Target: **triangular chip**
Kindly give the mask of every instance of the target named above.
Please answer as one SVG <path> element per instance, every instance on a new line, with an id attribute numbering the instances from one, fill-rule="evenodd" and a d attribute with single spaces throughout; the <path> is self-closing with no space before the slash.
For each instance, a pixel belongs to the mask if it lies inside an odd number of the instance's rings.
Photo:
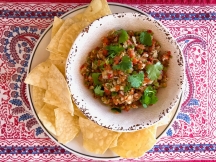
<path id="1" fill-rule="evenodd" d="M 116 135 L 116 137 L 112 142 L 109 147 L 109 148 L 116 147 L 118 143 L 118 139 L 121 134 L 120 132 L 117 137 Z"/>
<path id="2" fill-rule="evenodd" d="M 51 38 L 53 38 L 64 22 L 64 20 L 55 16 L 54 19 L 53 25 L 52 29 Z"/>
<path id="3" fill-rule="evenodd" d="M 117 146 L 110 149 L 118 155 L 124 158 L 137 158 L 141 156 L 146 152 L 152 148 L 156 142 L 156 133 L 157 125 L 154 125 L 147 128 L 137 131 L 133 132 L 129 132 L 123 133 L 119 136 Z"/>
<path id="4" fill-rule="evenodd" d="M 77 106 L 73 103 L 74 109 L 74 114 L 78 116 L 79 117 L 81 117 L 87 119 L 86 117 Z"/>
<path id="5" fill-rule="evenodd" d="M 48 46 L 47 45 L 47 50 L 52 53 L 58 54 L 65 58 L 67 58 L 67 55 L 65 55 L 61 53 L 58 52 L 58 47 L 59 41 L 61 38 L 63 34 L 74 22 L 75 21 L 71 18 L 67 18 L 69 19 L 66 19 L 59 29 L 55 35 L 51 40 Z"/>
<path id="6" fill-rule="evenodd" d="M 43 107 L 45 103 L 44 104 L 43 99 L 45 95 L 45 89 L 34 86 L 32 88 L 32 99 L 34 106 L 35 109 L 38 114 L 42 108 Z"/>
<path id="7" fill-rule="evenodd" d="M 65 68 L 66 60 L 51 60 L 52 64 L 54 64 L 63 75 L 65 76 Z"/>
<path id="8" fill-rule="evenodd" d="M 56 107 L 52 105 L 46 104 L 45 104 L 38 114 L 40 120 L 41 120 L 44 125 L 48 130 L 49 131 L 55 135 L 56 135 L 55 122 L 55 117 L 54 110 Z"/>
<path id="9" fill-rule="evenodd" d="M 54 110 L 55 112 L 56 122 L 55 120 L 56 128 L 56 133 L 58 141 L 59 142 L 65 144 L 69 142 L 74 139 L 74 137 L 78 134 L 79 130 L 78 119 L 80 119 L 76 116 L 73 116 L 65 110 L 60 108 L 58 108 Z"/>
<path id="10" fill-rule="evenodd" d="M 28 84 L 39 87 L 45 89 L 47 89 L 47 82 L 45 78 L 46 78 L 50 70 L 51 63 L 50 60 L 48 60 L 46 61 L 41 63 L 34 68 L 27 76 L 25 80 L 25 83 Z"/>
<path id="11" fill-rule="evenodd" d="M 112 142 L 119 134 L 118 132 L 115 132 L 104 128 L 87 119 L 81 118 L 80 116 L 79 121 L 79 123 L 81 131 L 83 135 L 83 147 L 87 150 L 96 154 L 102 154 L 108 149 Z"/>
<path id="12" fill-rule="evenodd" d="M 71 95 L 68 88 L 67 83 L 64 77 L 60 71 L 58 70 L 56 66 L 52 64 L 50 68 L 50 70 L 47 77 L 47 81 L 48 87 L 45 94 L 44 101 L 45 102 L 52 105 L 55 105 L 56 107 L 64 109 L 71 113 L 72 116 L 74 112 L 73 103 L 72 105 Z"/>
<path id="13" fill-rule="evenodd" d="M 74 17 L 75 22 L 68 28 L 62 36 L 59 42 L 58 48 L 58 52 L 60 53 L 64 53 L 66 55 L 68 54 L 73 43 L 77 37 L 80 32 L 87 26 L 94 21 L 99 18 L 106 15 L 111 14 L 111 13 L 110 9 L 106 0 L 92 0 L 88 7 L 85 9 L 84 14 L 80 14 Z M 75 21 L 78 20 L 80 21 Z"/>
<path id="14" fill-rule="evenodd" d="M 64 56 L 60 53 L 54 53 L 50 52 L 49 59 L 51 60 L 55 60 L 53 61 L 58 60 L 64 61 L 65 59 L 66 61 L 66 57 Z"/>

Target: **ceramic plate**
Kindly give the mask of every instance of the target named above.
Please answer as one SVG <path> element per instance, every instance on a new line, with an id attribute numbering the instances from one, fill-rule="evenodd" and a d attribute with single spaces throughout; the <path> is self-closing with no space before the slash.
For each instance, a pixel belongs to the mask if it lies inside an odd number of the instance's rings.
<path id="1" fill-rule="evenodd" d="M 31 86 L 27 85 L 27 92 L 30 103 L 30 105 L 35 116 L 38 122 L 49 137 L 59 145 L 65 149 L 77 155 L 82 157 L 87 158 L 98 160 L 115 160 L 121 158 L 109 150 L 104 153 L 103 155 L 99 155 L 91 153 L 85 150 L 82 145 L 82 136 L 78 135 L 74 140 L 65 145 L 58 143 L 58 142 L 54 135 L 51 134 L 44 126 L 40 120 L 37 115 L 32 101 Z M 38 41 L 33 50 L 30 60 L 28 70 L 29 73 L 35 66 L 44 61 L 49 57 L 49 52 L 46 51 L 46 48 L 50 41 L 51 35 L 52 25 L 50 25 L 44 32 Z M 125 5 L 114 3 L 109 3 L 112 13 L 130 12 L 134 12 L 143 13 L 143 12 L 137 9 Z M 176 104 L 171 113 L 172 117 L 168 125 L 166 125 L 162 126 L 157 129 L 157 138 L 160 138 L 164 132 L 168 129 L 169 125 L 171 125 L 173 120 L 177 114 L 180 106 L 181 104 L 181 97 L 178 103 Z M 64 18 L 70 17 L 79 13 L 83 11 L 87 6 L 88 5 L 86 5 L 74 9 L 68 12 L 61 17 L 61 18 L 66 19 Z"/>

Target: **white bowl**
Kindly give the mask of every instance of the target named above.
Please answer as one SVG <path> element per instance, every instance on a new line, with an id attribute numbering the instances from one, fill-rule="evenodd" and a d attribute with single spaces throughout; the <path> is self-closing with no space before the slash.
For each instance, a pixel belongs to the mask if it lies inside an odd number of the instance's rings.
<path id="1" fill-rule="evenodd" d="M 157 122 L 170 112 L 174 106 L 178 103 L 184 84 L 183 85 L 184 77 L 184 57 L 176 41 L 165 27 L 159 22 L 146 14 L 132 13 L 119 13 L 111 15 L 105 16 L 95 21 L 81 32 L 75 41 L 70 51 L 66 64 L 66 76 L 69 88 L 71 92 L 73 100 L 80 110 L 91 120 L 102 126 L 115 131 L 128 132 L 145 128 Z M 109 107 L 103 104 L 99 99 L 95 99 L 92 92 L 84 86 L 83 77 L 80 72 L 80 67 L 86 60 L 88 53 L 100 44 L 102 36 L 106 36 L 109 31 L 123 29 L 127 30 L 140 31 L 144 29 L 151 29 L 154 34 L 154 38 L 160 42 L 163 51 L 171 51 L 172 57 L 170 61 L 170 66 L 168 70 L 168 75 L 169 79 L 167 83 L 168 86 L 164 89 L 160 89 L 157 95 L 158 99 L 157 103 L 145 109 L 141 108 L 131 110 L 128 112 L 124 112 L 117 114 L 111 112 Z"/>

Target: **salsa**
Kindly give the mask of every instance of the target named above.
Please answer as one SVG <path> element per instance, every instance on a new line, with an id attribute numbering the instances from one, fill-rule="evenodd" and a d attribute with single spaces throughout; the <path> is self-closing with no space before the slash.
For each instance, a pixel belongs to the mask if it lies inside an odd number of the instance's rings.
<path id="1" fill-rule="evenodd" d="M 160 43 L 153 37 L 153 33 L 151 30 L 137 31 L 127 31 L 122 29 L 109 32 L 107 36 L 103 37 L 101 44 L 90 52 L 85 63 L 80 68 L 81 73 L 84 78 L 84 82 L 87 88 L 91 90 L 96 98 L 100 98 L 103 103 L 110 106 L 112 111 L 119 112 L 123 110 L 128 111 L 131 109 L 137 108 L 141 105 L 145 108 L 157 102 L 158 101 L 157 94 L 158 89 L 166 87 L 168 78 L 167 75 L 167 70 L 171 56 L 171 51 L 161 52 Z"/>

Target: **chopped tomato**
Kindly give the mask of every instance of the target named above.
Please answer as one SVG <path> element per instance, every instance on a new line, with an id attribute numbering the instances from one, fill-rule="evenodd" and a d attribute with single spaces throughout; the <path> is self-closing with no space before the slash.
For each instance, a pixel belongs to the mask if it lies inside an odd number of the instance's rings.
<path id="1" fill-rule="evenodd" d="M 134 63 L 132 64 L 137 64 L 139 60 L 138 59 L 134 57 L 132 61 Z"/>
<path id="2" fill-rule="evenodd" d="M 135 53 L 133 49 L 129 48 L 127 52 L 128 52 L 129 57 L 132 58 L 135 56 Z"/>
<path id="3" fill-rule="evenodd" d="M 103 55 L 106 56 L 107 56 L 108 52 L 106 49 L 103 49 Z"/>
<path id="4" fill-rule="evenodd" d="M 119 91 L 120 89 L 120 85 L 116 85 L 115 87 L 116 91 Z"/>
<path id="5" fill-rule="evenodd" d="M 104 45 L 105 44 L 108 45 L 109 43 L 109 41 L 107 37 L 104 37 L 102 41 Z"/>

